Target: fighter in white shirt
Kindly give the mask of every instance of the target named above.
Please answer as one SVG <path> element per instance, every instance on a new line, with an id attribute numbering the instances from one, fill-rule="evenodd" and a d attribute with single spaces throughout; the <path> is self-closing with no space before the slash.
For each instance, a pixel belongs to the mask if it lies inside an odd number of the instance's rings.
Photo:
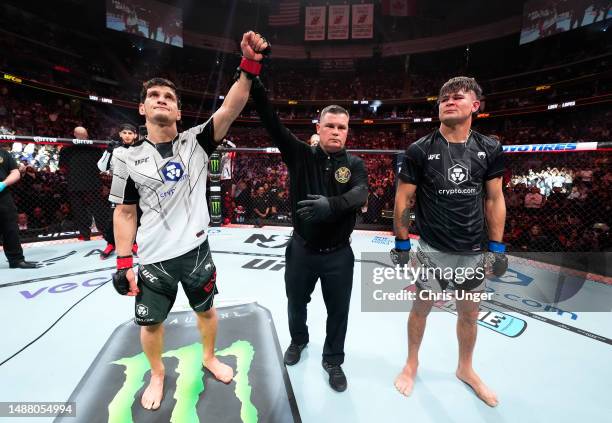
<path id="1" fill-rule="evenodd" d="M 113 283 L 119 294 L 136 296 L 135 320 L 141 327 L 141 343 L 151 367 L 151 380 L 140 400 L 145 409 L 158 409 L 162 400 L 165 369 L 161 358 L 163 350 L 163 323 L 175 300 L 180 280 L 192 308 L 196 313 L 203 346 L 203 364 L 220 382 L 229 383 L 233 377 L 233 369 L 219 361 L 214 354 L 217 318 L 213 303 L 216 287 L 216 272 L 207 240 L 209 217 L 206 200 L 207 167 L 209 156 L 223 139 L 232 123 L 238 116 L 249 98 L 251 79 L 260 73 L 262 56 L 269 51 L 269 44 L 258 34 L 250 32 L 243 34 L 241 46 L 243 56 L 238 78 L 229 91 L 222 105 L 207 122 L 178 134 L 176 122 L 181 119 L 180 102 L 174 83 L 161 78 L 155 78 L 143 84 L 139 113 L 145 117 L 148 134 L 146 139 L 127 149 L 118 149 L 113 158 L 113 180 L 109 200 L 117 204 L 114 214 L 114 226 L 117 255 L 117 273 L 113 275 Z M 140 248 L 139 278 L 136 284 L 131 253 L 132 242 L 136 233 L 136 206 L 137 202 L 143 212 L 137 238 Z"/>

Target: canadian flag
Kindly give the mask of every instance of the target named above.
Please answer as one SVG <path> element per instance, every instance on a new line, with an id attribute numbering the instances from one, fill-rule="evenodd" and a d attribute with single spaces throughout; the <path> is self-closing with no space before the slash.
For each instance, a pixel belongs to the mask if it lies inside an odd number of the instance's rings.
<path id="1" fill-rule="evenodd" d="M 416 0 L 382 0 L 382 9 L 383 15 L 394 16 L 416 16 Z"/>

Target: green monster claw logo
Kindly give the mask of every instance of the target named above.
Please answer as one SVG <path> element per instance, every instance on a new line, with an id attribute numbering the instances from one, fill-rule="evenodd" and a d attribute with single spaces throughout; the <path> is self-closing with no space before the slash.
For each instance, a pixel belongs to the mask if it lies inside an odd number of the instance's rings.
<path id="1" fill-rule="evenodd" d="M 213 173 L 218 173 L 220 168 L 220 159 L 219 154 L 215 153 L 216 154 L 211 155 L 210 164 L 210 172 Z"/>
<path id="2" fill-rule="evenodd" d="M 221 214 L 221 201 L 216 199 L 211 201 L 212 215 L 217 216 Z"/>
<path id="3" fill-rule="evenodd" d="M 202 367 L 202 343 L 194 343 L 190 345 L 163 353 L 163 357 L 173 357 L 178 359 L 176 389 L 174 396 L 176 403 L 172 413 L 170 421 L 174 423 L 199 422 L 196 407 L 200 396 L 205 390 Z M 136 393 L 144 386 L 144 375 L 150 368 L 144 352 L 131 357 L 125 357 L 113 362 L 113 364 L 125 367 L 126 381 L 108 406 L 109 418 L 108 423 L 133 423 L 131 408 L 135 400 Z M 240 415 L 243 423 L 258 423 L 258 412 L 251 400 L 251 394 L 252 388 L 249 384 L 249 373 L 254 355 L 254 348 L 249 342 L 242 340 L 237 340 L 230 347 L 216 352 L 216 356 L 236 356 L 237 366 L 234 379 L 235 385 L 235 394 L 241 405 Z"/>

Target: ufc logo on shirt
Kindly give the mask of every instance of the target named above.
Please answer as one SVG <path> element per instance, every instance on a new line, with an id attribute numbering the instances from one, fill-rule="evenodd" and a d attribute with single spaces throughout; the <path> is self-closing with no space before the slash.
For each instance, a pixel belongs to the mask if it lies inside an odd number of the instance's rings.
<path id="1" fill-rule="evenodd" d="M 428 160 L 439 160 L 440 158 L 440 154 L 431 154 L 428 156 Z"/>

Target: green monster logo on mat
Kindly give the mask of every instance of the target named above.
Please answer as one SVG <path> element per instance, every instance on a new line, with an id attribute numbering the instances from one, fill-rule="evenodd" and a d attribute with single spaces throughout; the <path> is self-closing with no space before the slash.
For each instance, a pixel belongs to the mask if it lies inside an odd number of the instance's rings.
<path id="1" fill-rule="evenodd" d="M 176 403 L 171 416 L 171 422 L 176 423 L 199 422 L 196 406 L 200 396 L 205 390 L 202 366 L 202 343 L 194 343 L 190 345 L 163 353 L 163 357 L 173 357 L 178 359 L 176 389 L 174 396 Z M 144 375 L 150 368 L 144 352 L 134 356 L 122 358 L 111 363 L 125 367 L 126 381 L 108 406 L 109 418 L 108 423 L 133 423 L 131 408 L 135 400 L 136 393 L 144 386 Z M 243 423 L 258 423 L 258 412 L 251 400 L 251 393 L 252 389 L 249 383 L 249 373 L 254 355 L 254 348 L 249 342 L 242 340 L 237 340 L 230 347 L 216 352 L 217 356 L 236 356 L 237 366 L 234 379 L 235 385 L 235 394 L 241 405 L 240 415 Z"/>

